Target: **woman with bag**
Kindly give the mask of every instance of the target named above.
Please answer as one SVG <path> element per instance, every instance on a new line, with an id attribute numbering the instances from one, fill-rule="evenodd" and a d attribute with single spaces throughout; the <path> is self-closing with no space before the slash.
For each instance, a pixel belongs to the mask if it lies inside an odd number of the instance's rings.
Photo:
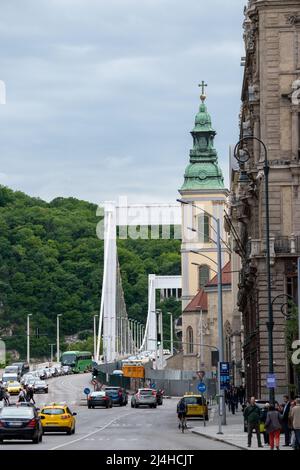
<path id="1" fill-rule="evenodd" d="M 280 439 L 280 435 L 281 427 L 282 417 L 279 411 L 275 409 L 275 405 L 271 404 L 268 411 L 265 424 L 267 433 L 269 434 L 269 438 L 270 450 L 274 450 L 274 441 L 275 443 L 276 449 L 279 450 Z"/>

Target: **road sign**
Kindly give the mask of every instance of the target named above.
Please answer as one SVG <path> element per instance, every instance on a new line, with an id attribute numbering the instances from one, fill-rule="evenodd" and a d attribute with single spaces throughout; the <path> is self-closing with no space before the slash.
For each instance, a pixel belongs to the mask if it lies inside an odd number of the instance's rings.
<path id="1" fill-rule="evenodd" d="M 206 390 L 206 385 L 202 382 L 200 382 L 197 387 L 199 392 L 202 393 L 204 393 Z"/>
<path id="2" fill-rule="evenodd" d="M 267 388 L 276 388 L 276 378 L 275 374 L 268 374 L 267 377 Z"/>
<path id="3" fill-rule="evenodd" d="M 85 388 L 84 390 L 84 394 L 87 395 L 91 394 L 90 393 L 90 389 L 89 388 Z"/>
<path id="4" fill-rule="evenodd" d="M 229 362 L 220 362 L 219 365 L 220 382 L 220 386 L 221 390 L 224 390 L 229 388 L 230 386 L 230 366 Z"/>
<path id="5" fill-rule="evenodd" d="M 205 371 L 197 371 L 197 374 L 200 380 L 203 381 L 203 380 L 205 376 Z"/>

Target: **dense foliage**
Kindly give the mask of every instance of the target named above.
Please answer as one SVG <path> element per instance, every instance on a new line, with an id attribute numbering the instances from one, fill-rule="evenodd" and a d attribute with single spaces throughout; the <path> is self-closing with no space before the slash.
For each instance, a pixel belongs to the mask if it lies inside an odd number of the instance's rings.
<path id="1" fill-rule="evenodd" d="M 100 303 L 103 257 L 103 241 L 96 236 L 96 226 L 100 219 L 96 214 L 97 207 L 93 204 L 71 198 L 57 198 L 49 203 L 0 186 L 0 336 L 5 339 L 8 350 L 16 350 L 24 357 L 26 349 L 26 319 L 28 314 L 32 314 L 31 321 L 32 341 L 31 349 L 32 355 L 48 357 L 50 352 L 49 343 L 55 343 L 56 327 L 56 315 L 61 313 L 61 328 L 62 336 L 75 335 L 90 328 L 92 333 L 93 315 L 98 313 Z M 118 251 L 126 303 L 129 316 L 145 322 L 147 313 L 148 283 L 148 274 L 180 274 L 180 242 L 176 240 L 119 240 Z M 178 303 L 173 302 L 172 307 L 179 315 L 180 307 Z"/>

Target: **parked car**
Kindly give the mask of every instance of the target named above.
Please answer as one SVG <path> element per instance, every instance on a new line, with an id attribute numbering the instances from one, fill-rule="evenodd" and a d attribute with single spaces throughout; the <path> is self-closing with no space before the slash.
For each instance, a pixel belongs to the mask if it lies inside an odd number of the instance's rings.
<path id="1" fill-rule="evenodd" d="M 40 380 L 36 380 L 35 382 L 34 380 L 33 387 L 34 393 L 48 393 L 48 384 L 44 381 Z"/>
<path id="2" fill-rule="evenodd" d="M 103 406 L 107 408 L 112 408 L 112 401 L 111 396 L 107 395 L 105 391 L 95 391 L 90 393 L 87 397 L 87 405 L 89 409 L 93 408 L 93 409 L 97 406 Z"/>
<path id="3" fill-rule="evenodd" d="M 26 362 L 16 362 L 11 365 L 13 366 L 17 366 L 19 369 L 21 377 L 22 376 L 30 371 L 30 368 L 28 363 Z"/>
<path id="4" fill-rule="evenodd" d="M 42 428 L 41 421 L 36 408 L 33 406 L 4 406 L 0 412 L 0 443 L 3 443 L 3 440 L 19 439 L 24 440 L 32 440 L 33 443 L 37 444 L 42 441 Z"/>
<path id="5" fill-rule="evenodd" d="M 138 408 L 138 407 L 143 405 L 148 406 L 151 408 L 156 408 L 157 404 L 156 391 L 152 389 L 142 388 L 144 389 L 138 389 L 138 391 L 132 396 L 131 401 L 131 407 L 134 408 Z"/>
<path id="6" fill-rule="evenodd" d="M 121 406 L 126 406 L 128 402 L 128 395 L 125 389 L 121 387 L 110 386 L 106 386 L 105 389 L 106 394 L 111 398 L 113 405 L 117 404 Z"/>

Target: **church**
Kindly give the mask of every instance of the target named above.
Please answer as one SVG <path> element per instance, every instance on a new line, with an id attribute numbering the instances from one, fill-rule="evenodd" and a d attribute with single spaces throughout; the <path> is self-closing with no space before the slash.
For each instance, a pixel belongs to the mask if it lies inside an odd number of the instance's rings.
<path id="1" fill-rule="evenodd" d="M 235 299 L 236 291 L 233 287 L 233 282 L 238 284 L 237 275 L 237 257 L 230 248 L 230 240 L 224 228 L 224 215 L 226 208 L 228 196 L 228 191 L 225 187 L 222 171 L 218 163 L 218 156 L 214 144 L 216 133 L 212 126 L 212 121 L 206 105 L 205 83 L 201 82 L 202 92 L 200 97 L 201 103 L 195 118 L 195 125 L 191 133 L 193 140 L 193 147 L 190 151 L 189 163 L 185 171 L 183 184 L 179 191 L 182 210 L 182 242 L 181 249 L 182 271 L 182 370 L 204 370 L 207 377 L 213 377 L 216 373 L 218 358 L 218 325 L 217 314 L 218 310 L 217 277 L 216 219 L 220 219 L 220 228 L 222 251 L 222 282 L 223 316 L 224 360 L 230 361 L 232 370 L 232 376 L 236 385 L 241 385 L 241 323 L 240 314 L 235 307 L 236 303 Z"/>

